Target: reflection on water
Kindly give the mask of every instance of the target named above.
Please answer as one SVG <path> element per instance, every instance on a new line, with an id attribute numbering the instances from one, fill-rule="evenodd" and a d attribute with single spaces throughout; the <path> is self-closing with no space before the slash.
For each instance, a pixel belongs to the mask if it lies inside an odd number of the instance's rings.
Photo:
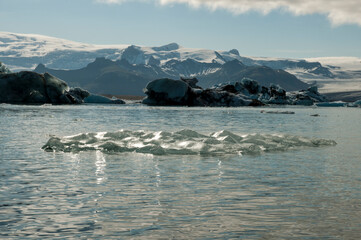
<path id="1" fill-rule="evenodd" d="M 96 151 L 96 163 L 95 161 L 96 168 L 95 175 L 97 178 L 97 184 L 101 184 L 104 181 L 105 177 L 104 170 L 106 166 L 106 163 L 105 158 L 102 152 L 98 151 Z"/>
<path id="2" fill-rule="evenodd" d="M 227 239 L 233 238 L 254 239 L 358 239 L 361 233 L 360 148 L 361 133 L 354 128 L 361 116 L 359 111 L 326 109 L 317 111 L 319 118 L 308 117 L 315 109 L 295 108 L 295 116 L 266 116 L 259 113 L 259 109 L 246 108 L 238 109 L 202 109 L 174 108 L 112 107 L 92 108 L 85 106 L 68 107 L 64 106 L 6 106 L 0 113 L 0 238 L 7 239 L 60 239 L 161 239 L 165 238 L 186 239 L 214 238 Z M 335 140 L 338 144 L 332 147 L 306 148 L 284 152 L 269 153 L 253 156 L 201 156 L 173 155 L 157 156 L 137 153 L 105 154 L 100 151 L 73 153 L 49 153 L 41 150 L 42 145 L 49 139 L 49 135 L 66 136 L 77 133 L 117 131 L 122 128 L 134 131 L 148 127 L 150 131 L 173 131 L 189 128 L 205 133 L 224 129 L 241 134 L 250 132 L 271 134 L 278 133 Z M 189 115 L 195 119 L 193 127 L 189 126 Z M 148 119 L 145 126 L 139 119 Z M 84 119 L 79 123 L 71 119 Z M 160 121 L 169 125 L 159 125 Z"/>

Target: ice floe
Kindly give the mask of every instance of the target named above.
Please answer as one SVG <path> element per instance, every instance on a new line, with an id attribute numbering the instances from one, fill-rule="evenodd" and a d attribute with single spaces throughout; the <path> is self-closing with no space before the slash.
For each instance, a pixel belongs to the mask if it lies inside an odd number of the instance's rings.
<path id="1" fill-rule="evenodd" d="M 137 131 L 121 130 L 116 132 L 84 133 L 72 136 L 60 137 L 51 137 L 42 149 L 49 152 L 70 152 L 93 151 L 100 151 L 106 153 L 143 153 L 157 155 L 208 155 L 239 154 L 260 154 L 266 152 L 285 151 L 293 149 L 298 149 L 306 147 L 315 147 L 336 145 L 336 142 L 332 140 L 311 138 L 281 134 L 261 134 L 257 133 L 240 135 L 224 130 L 208 134 L 203 134 L 189 129 L 186 129 L 175 132 L 159 131 L 147 131 L 141 130 Z"/>

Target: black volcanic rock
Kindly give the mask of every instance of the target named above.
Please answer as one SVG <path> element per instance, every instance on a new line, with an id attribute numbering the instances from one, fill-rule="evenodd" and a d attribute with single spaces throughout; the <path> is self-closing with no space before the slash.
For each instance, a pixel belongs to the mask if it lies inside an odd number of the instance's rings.
<path id="1" fill-rule="evenodd" d="M 148 83 L 145 89 L 145 93 L 147 96 L 143 101 L 144 104 L 151 105 L 162 105 L 200 106 L 223 107 L 254 106 L 261 106 L 267 104 L 281 104 L 304 105 L 311 105 L 317 102 L 325 101 L 324 96 L 320 95 L 316 87 L 313 87 L 297 92 L 286 93 L 284 89 L 277 85 L 271 84 L 270 88 L 259 85 L 257 81 L 251 79 L 245 78 L 241 81 L 230 84 L 222 84 L 207 89 L 203 89 L 196 85 L 196 79 L 187 79 L 175 80 L 164 78 L 166 79 L 158 79 Z"/>
<path id="2" fill-rule="evenodd" d="M 185 78 L 181 77 L 181 80 L 187 83 L 191 88 L 195 88 L 196 89 L 201 87 L 197 86 L 198 80 L 197 78 Z"/>
<path id="3" fill-rule="evenodd" d="M 144 104 L 151 105 L 189 105 L 189 97 L 191 92 L 191 88 L 185 81 L 179 80 L 174 80 L 166 78 L 162 79 L 158 79 L 148 83 L 144 90 L 147 97 L 143 101 Z"/>
<path id="4" fill-rule="evenodd" d="M 82 89 L 78 88 L 71 89 L 65 82 L 47 73 L 43 74 L 27 71 L 6 74 L 4 73 L 0 74 L 0 102 L 5 103 L 24 103 L 39 104 L 43 103 L 62 104 L 77 104 L 82 103 L 84 98 L 86 98 L 89 94 L 88 92 Z"/>

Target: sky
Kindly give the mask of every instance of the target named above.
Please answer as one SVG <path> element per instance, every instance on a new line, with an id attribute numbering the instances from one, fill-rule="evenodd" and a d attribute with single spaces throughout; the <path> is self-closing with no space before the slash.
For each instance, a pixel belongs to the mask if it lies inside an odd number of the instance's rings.
<path id="1" fill-rule="evenodd" d="M 340 56 L 348 56 L 361 57 L 361 0 L 224 0 L 220 1 L 210 0 L 34 0 L 0 0 L 0 31 L 20 33 L 33 33 L 93 44 L 130 44 L 148 46 L 159 46 L 174 42 L 189 48 L 203 48 L 217 50 L 238 49 L 242 56 L 299 58 Z"/>

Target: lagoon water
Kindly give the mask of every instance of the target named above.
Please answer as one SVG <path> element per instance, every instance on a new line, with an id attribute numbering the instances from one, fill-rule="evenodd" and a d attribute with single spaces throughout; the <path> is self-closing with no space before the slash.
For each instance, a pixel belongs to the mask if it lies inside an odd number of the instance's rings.
<path id="1" fill-rule="evenodd" d="M 272 114 L 260 113 L 267 108 L 215 108 L 151 107 L 134 104 L 126 105 L 28 106 L 1 104 L 0 112 L 0 238 L 5 239 L 177 239 L 202 239 L 206 238 L 233 239 L 358 239 L 361 235 L 361 108 L 274 108 L 273 111 L 292 111 L 296 114 Z M 158 140 L 162 142 L 149 148 L 143 147 Z M 57 139 L 47 147 L 42 148 L 50 139 Z"/>

